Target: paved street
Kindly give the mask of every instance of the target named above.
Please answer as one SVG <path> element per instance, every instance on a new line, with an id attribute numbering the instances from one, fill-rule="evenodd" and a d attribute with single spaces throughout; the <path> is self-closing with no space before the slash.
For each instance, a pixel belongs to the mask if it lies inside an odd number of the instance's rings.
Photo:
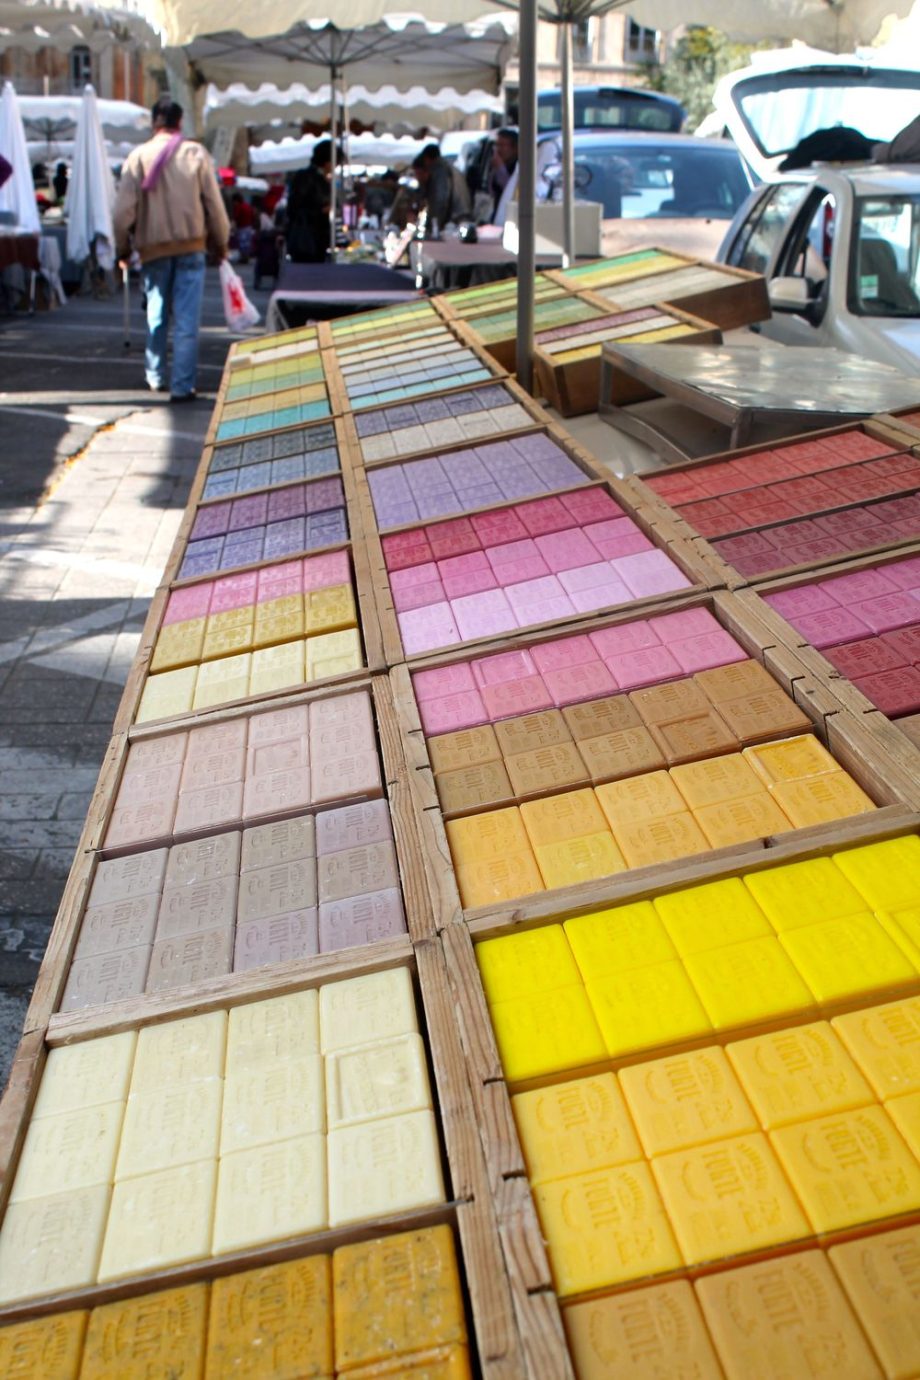
<path id="1" fill-rule="evenodd" d="M 201 449 L 230 337 L 223 324 L 216 271 L 207 286 L 197 404 L 176 406 L 144 389 L 140 293 L 132 290 L 131 349 L 125 350 L 121 297 L 100 301 L 79 297 L 53 313 L 21 318 L 0 316 L 0 846 L 0 1083 L 2 1087 L 127 675 L 149 604 L 176 532 Z"/>

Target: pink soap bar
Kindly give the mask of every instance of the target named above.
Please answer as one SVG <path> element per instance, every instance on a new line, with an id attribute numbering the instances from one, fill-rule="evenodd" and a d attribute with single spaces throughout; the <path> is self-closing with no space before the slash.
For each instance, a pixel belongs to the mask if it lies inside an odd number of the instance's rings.
<path id="1" fill-rule="evenodd" d="M 266 918 L 242 922 L 237 925 L 233 957 L 233 972 L 241 972 L 271 964 L 286 963 L 316 954 L 319 950 L 317 909 L 313 907 Z"/>
<path id="2" fill-rule="evenodd" d="M 75 959 L 82 959 L 116 951 L 152 944 L 157 922 L 157 916 L 160 898 L 157 892 L 118 900 L 105 904 L 89 906 L 84 914 L 74 955 Z"/>
<path id="3" fill-rule="evenodd" d="M 539 674 L 519 680 L 498 683 L 483 687 L 482 697 L 489 719 L 493 721 L 507 717 L 522 715 L 553 707 L 554 703 L 544 679 Z"/>
<path id="4" fill-rule="evenodd" d="M 589 565 L 576 567 L 559 573 L 558 578 L 565 591 L 571 595 L 577 592 L 602 587 L 606 585 L 616 577 L 607 561 L 600 561 Z"/>
<path id="5" fill-rule="evenodd" d="M 257 572 L 246 572 L 235 575 L 223 577 L 215 581 L 209 613 L 230 611 L 256 603 L 257 581 Z"/>
<path id="6" fill-rule="evenodd" d="M 247 753 L 245 779 L 301 768 L 305 770 L 309 767 L 309 751 L 307 735 L 301 734 L 267 744 L 251 746 Z"/>
<path id="7" fill-rule="evenodd" d="M 842 606 L 846 607 L 891 593 L 898 589 L 896 582 L 888 577 L 886 570 L 865 569 L 837 577 L 833 581 L 833 596 Z"/>
<path id="8" fill-rule="evenodd" d="M 209 881 L 166 888 L 163 893 L 158 916 L 156 937 L 157 941 L 220 927 L 232 928 L 235 920 L 238 885 L 238 877 L 217 878 Z"/>
<path id="9" fill-rule="evenodd" d="M 388 803 L 382 798 L 321 812 L 316 819 L 316 845 L 319 856 L 355 847 L 392 840 L 393 835 Z"/>
<path id="10" fill-rule="evenodd" d="M 247 739 L 247 722 L 244 717 L 215 724 L 196 726 L 189 731 L 185 760 L 187 765 L 206 761 L 216 755 L 234 753 L 245 750 Z"/>
<path id="11" fill-rule="evenodd" d="M 292 588 L 297 592 L 301 591 L 303 586 L 303 564 L 301 560 L 294 560 L 279 563 L 264 567 L 257 572 L 257 601 L 261 602 L 281 596 L 278 590 L 283 588 L 285 593 L 290 592 Z"/>
<path id="12" fill-rule="evenodd" d="M 415 672 L 412 677 L 413 687 L 417 701 L 422 702 L 476 689 L 476 682 L 473 671 L 469 663 L 458 662 L 445 666 Z"/>
<path id="13" fill-rule="evenodd" d="M 129 747 L 124 776 L 155 767 L 166 766 L 183 762 L 188 745 L 188 733 L 184 732 L 166 734 L 146 739 L 134 741 Z"/>
<path id="14" fill-rule="evenodd" d="M 425 530 L 425 538 L 428 542 L 435 559 L 448 558 L 480 550 L 481 544 L 469 518 L 460 517 L 433 524 Z"/>
<path id="15" fill-rule="evenodd" d="M 144 842 L 157 842 L 171 835 L 176 805 L 175 798 L 153 800 L 136 804 L 129 802 L 123 804 L 120 795 L 108 826 L 104 845 L 108 849 L 120 848 Z"/>
<path id="16" fill-rule="evenodd" d="M 442 576 L 442 582 L 444 593 L 449 600 L 498 588 L 499 582 L 486 560 L 484 569 L 475 569 Z"/>
<path id="17" fill-rule="evenodd" d="M 351 583 L 351 573 L 348 550 L 338 550 L 303 559 L 303 587 L 306 592 Z"/>
<path id="18" fill-rule="evenodd" d="M 533 655 L 528 650 L 515 650 L 477 658 L 471 664 L 474 683 L 481 687 L 527 678 L 536 674 L 537 668 Z"/>
<path id="19" fill-rule="evenodd" d="M 837 602 L 833 595 L 821 584 L 811 584 L 765 594 L 765 601 L 780 614 L 794 624 L 802 616 L 837 607 Z"/>
<path id="20" fill-rule="evenodd" d="M 582 526 L 622 515 L 623 510 L 610 496 L 605 490 L 599 487 L 594 487 L 573 492 L 561 496 L 562 502 L 577 524 Z"/>
<path id="21" fill-rule="evenodd" d="M 484 547 L 528 538 L 528 532 L 513 508 L 493 510 L 474 515 L 470 520 L 477 537 Z"/>
<path id="22" fill-rule="evenodd" d="M 572 524 L 571 515 L 558 498 L 551 497 L 527 503 L 515 505 L 515 510 L 526 530 L 532 536 L 542 535 L 570 528 Z"/>
<path id="23" fill-rule="evenodd" d="M 513 630 L 518 626 L 513 611 L 502 589 L 467 596 L 454 600 L 451 605 L 462 640 L 471 640 Z"/>
<path id="24" fill-rule="evenodd" d="M 89 897 L 89 906 L 98 907 L 147 895 L 157 895 L 161 890 L 169 853 L 165 847 L 117 859 L 100 862 L 96 868 Z"/>
<path id="25" fill-rule="evenodd" d="M 248 745 L 250 749 L 275 742 L 284 741 L 296 736 L 305 736 L 309 731 L 307 705 L 295 705 L 254 715 L 249 721 L 248 732 Z"/>
<path id="26" fill-rule="evenodd" d="M 622 582 L 611 578 L 608 584 L 574 591 L 570 593 L 569 597 L 577 612 L 588 612 L 616 606 L 631 601 L 632 595 Z"/>
<path id="27" fill-rule="evenodd" d="M 711 612 L 704 608 L 692 608 L 660 616 L 651 620 L 651 626 L 662 645 L 671 645 L 673 641 L 695 637 L 722 630 L 721 625 Z"/>
<path id="28" fill-rule="evenodd" d="M 215 753 L 186 762 L 181 780 L 181 789 L 186 790 L 211 785 L 219 785 L 243 779 L 245 767 L 245 748 L 241 747 L 232 751 Z"/>
<path id="29" fill-rule="evenodd" d="M 886 577 L 892 580 L 899 588 L 914 589 L 920 589 L 920 557 L 911 557 L 885 566 L 884 570 Z"/>
<path id="30" fill-rule="evenodd" d="M 392 591 L 400 594 L 417 585 L 429 584 L 440 580 L 440 570 L 438 564 L 432 560 L 423 564 L 406 568 L 392 572 L 389 577 Z"/>
<path id="31" fill-rule="evenodd" d="M 135 948 L 73 961 L 59 1009 L 63 1012 L 79 1010 L 115 1002 L 139 995 L 144 992 L 151 951 L 150 945 L 142 945 Z"/>
<path id="32" fill-rule="evenodd" d="M 206 582 L 173 590 L 169 596 L 163 618 L 163 626 L 206 616 L 209 611 L 214 585 L 212 581 Z"/>
<path id="33" fill-rule="evenodd" d="M 445 601 L 446 592 L 440 579 L 426 583 L 418 583 L 410 585 L 400 590 L 393 590 L 393 606 L 398 613 L 426 607 Z"/>
<path id="34" fill-rule="evenodd" d="M 646 648 L 659 646 L 660 642 L 653 625 L 647 620 L 638 620 L 631 622 L 600 629 L 589 634 L 590 640 L 595 649 L 604 661 L 610 663 L 623 654 Z"/>
<path id="35" fill-rule="evenodd" d="M 601 661 L 569 666 L 545 673 L 544 679 L 555 706 L 561 707 L 586 700 L 603 697 L 615 693 L 619 687 L 610 671 Z"/>
<path id="36" fill-rule="evenodd" d="M 585 635 L 578 635 L 535 645 L 532 651 L 533 660 L 538 670 L 544 673 L 582 664 L 595 663 L 600 664 L 600 659 L 597 651 L 589 637 Z"/>
<path id="37" fill-rule="evenodd" d="M 449 602 L 445 601 L 419 609 L 409 610 L 397 615 L 404 648 L 407 655 L 411 655 L 439 647 L 452 645 L 462 640 Z M 473 598 L 482 596 L 467 596 Z"/>
<path id="38" fill-rule="evenodd" d="M 612 563 L 617 573 L 632 591 L 636 599 L 678 589 L 690 587 L 691 582 L 664 552 L 652 550 L 616 559 Z"/>
<path id="39" fill-rule="evenodd" d="M 431 736 L 483 724 L 490 720 L 478 689 L 438 698 L 419 701 L 420 718 L 426 735 Z"/>
<path id="40" fill-rule="evenodd" d="M 319 917 L 319 931 L 320 951 L 327 952 L 372 943 L 391 938 L 407 932 L 401 894 L 397 887 L 321 904 Z"/>
<path id="41" fill-rule="evenodd" d="M 574 597 L 570 597 L 562 593 L 556 597 L 522 605 L 514 609 L 518 625 L 522 629 L 545 623 L 554 623 L 573 616 L 579 610 Z"/>
<path id="42" fill-rule="evenodd" d="M 884 594 L 879 597 L 852 604 L 852 611 L 866 622 L 874 632 L 884 632 L 915 623 L 920 619 L 920 599 L 910 591 L 897 590 L 892 593 Z"/>
<path id="43" fill-rule="evenodd" d="M 243 785 L 242 780 L 217 786 L 210 786 L 180 793 L 175 818 L 175 834 L 194 833 L 239 822 L 242 813 Z"/>
<path id="44" fill-rule="evenodd" d="M 872 630 L 868 622 L 851 610 L 836 606 L 796 618 L 795 627 L 802 636 L 815 647 L 829 646 L 841 642 L 856 640 L 863 637 Z"/>
<path id="45" fill-rule="evenodd" d="M 669 649 L 685 673 L 690 674 L 746 659 L 746 654 L 731 635 L 723 629 L 718 628 L 714 631 L 690 638 L 669 642 Z"/>
<path id="46" fill-rule="evenodd" d="M 553 574 L 579 566 L 586 566 L 596 562 L 598 553 L 592 544 L 579 529 L 571 528 L 561 532 L 544 535 L 535 539 L 540 552 Z"/>
<path id="47" fill-rule="evenodd" d="M 535 556 L 514 562 L 508 562 L 495 568 L 496 579 L 499 586 L 503 587 L 528 581 L 550 575 L 550 569 L 538 552 Z"/>
<path id="48" fill-rule="evenodd" d="M 617 535 L 605 538 L 592 536 L 591 539 L 598 552 L 605 560 L 612 561 L 622 557 L 636 554 L 654 549 L 653 543 L 637 528 L 629 522 L 628 529 Z"/>
<path id="49" fill-rule="evenodd" d="M 680 664 L 666 647 L 658 646 L 640 649 L 612 659 L 611 664 L 623 690 L 630 690 L 677 677 L 682 674 Z"/>
<path id="50" fill-rule="evenodd" d="M 537 546 L 532 537 L 491 545 L 485 553 L 492 568 L 497 572 L 505 565 L 515 565 L 521 561 L 541 560 Z"/>
<path id="51" fill-rule="evenodd" d="M 902 655 L 898 646 L 892 639 L 898 637 L 895 632 L 884 639 L 872 637 L 826 649 L 824 655 L 831 664 L 846 677 L 853 679 L 900 668 L 913 662 Z"/>
<path id="52" fill-rule="evenodd" d="M 183 768 L 179 762 L 160 766 L 145 766 L 129 758 L 122 780 L 119 795 L 119 802 L 123 804 L 130 802 L 135 803 L 162 798 L 174 798 L 179 788 L 179 784 Z"/>
<path id="53" fill-rule="evenodd" d="M 505 591 L 506 598 L 516 613 L 529 605 L 560 599 L 567 603 L 565 591 L 555 576 L 546 575 L 539 578 L 530 579 L 506 586 Z M 569 613 L 572 605 L 568 605 Z"/>
<path id="54" fill-rule="evenodd" d="M 380 794 L 382 789 L 379 754 L 374 750 L 361 752 L 333 761 L 313 760 L 311 771 L 311 787 L 313 799 L 316 805 L 352 797 L 375 796 Z"/>

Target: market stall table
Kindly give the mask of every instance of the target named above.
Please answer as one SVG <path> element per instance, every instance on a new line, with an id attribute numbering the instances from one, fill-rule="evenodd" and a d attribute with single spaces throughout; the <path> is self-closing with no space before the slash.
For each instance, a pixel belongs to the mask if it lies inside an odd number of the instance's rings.
<path id="1" fill-rule="evenodd" d="M 284 262 L 266 312 L 266 331 L 270 332 L 284 329 L 290 324 L 286 316 L 292 307 L 306 308 L 308 313 L 324 316 L 337 314 L 337 309 L 343 307 L 354 310 L 414 300 L 418 295 L 407 278 L 396 271 L 376 264 L 300 264 Z"/>

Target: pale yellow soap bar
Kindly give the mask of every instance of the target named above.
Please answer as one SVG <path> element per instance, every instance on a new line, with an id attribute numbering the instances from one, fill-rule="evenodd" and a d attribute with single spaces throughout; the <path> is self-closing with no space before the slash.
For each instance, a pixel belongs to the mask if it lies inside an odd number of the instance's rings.
<path id="1" fill-rule="evenodd" d="M 201 1259 L 209 1254 L 213 1215 L 216 1166 L 214 1160 L 204 1160 L 117 1182 L 114 1189 L 99 1269 L 100 1282 Z"/>
<path id="2" fill-rule="evenodd" d="M 390 1040 L 352 1048 L 327 1055 L 325 1065 L 327 1116 L 329 1129 L 430 1108 L 432 1104 L 424 1043 L 419 1034 L 409 1033 Z"/>
<path id="3" fill-rule="evenodd" d="M 320 989 L 320 1027 L 322 1051 L 327 1054 L 352 1046 L 373 1042 L 416 1031 L 418 1027 L 411 976 L 406 968 L 398 968 L 326 985 Z"/>
<path id="4" fill-rule="evenodd" d="M 325 1117 L 322 1058 L 314 1053 L 280 1061 L 276 1064 L 255 1065 L 228 1072 L 225 1084 L 220 1136 L 220 1155 L 292 1138 L 325 1131 Z"/>
<path id="5" fill-rule="evenodd" d="M 8 1380 L 78 1380 L 88 1313 L 84 1310 L 46 1316 L 0 1328 L 0 1374 Z"/>
<path id="6" fill-rule="evenodd" d="M 126 1107 L 115 1177 L 121 1179 L 152 1173 L 185 1163 L 216 1158 L 218 1151 L 221 1103 L 223 1094 L 223 1082 L 218 1076 L 187 1082 L 167 1083 L 130 1095 Z"/>
<path id="7" fill-rule="evenodd" d="M 733 1135 L 756 1131 L 758 1127 L 755 1116 L 723 1051 L 715 1046 L 630 1066 L 620 1072 L 620 1083 L 647 1157 L 704 1144 Z"/>
<path id="8" fill-rule="evenodd" d="M 515 1119 L 521 1139 L 529 1178 L 534 1185 L 579 1173 L 584 1173 L 642 1159 L 642 1151 L 616 1078 L 609 1072 L 590 1077 L 562 1083 L 517 1095 L 512 1101 Z"/>
<path id="9" fill-rule="evenodd" d="M 148 676 L 141 697 L 135 719 L 138 724 L 177 716 L 189 712 L 193 706 L 199 671 L 198 664 L 179 669 L 171 670 Z"/>
<path id="10" fill-rule="evenodd" d="M 90 1316 L 80 1380 L 150 1380 L 154 1376 L 177 1380 L 199 1380 L 204 1359 L 208 1306 L 208 1285 L 200 1283 L 145 1294 L 138 1298 L 121 1300 L 95 1308 Z"/>
<path id="11" fill-rule="evenodd" d="M 219 1171 L 212 1254 L 216 1255 L 322 1230 L 329 1224 L 327 1201 L 326 1144 L 322 1134 L 310 1134 L 221 1156 Z"/>
<path id="12" fill-rule="evenodd" d="M 227 1013 L 223 1010 L 146 1027 L 139 1033 L 131 1086 L 131 1093 L 146 1091 L 169 1084 L 187 1083 L 202 1079 L 223 1077 L 227 1022 Z"/>
<path id="13" fill-rule="evenodd" d="M 33 1112 L 33 1118 L 84 1108 L 106 1102 L 123 1101 L 127 1096 L 134 1058 L 137 1036 L 134 1030 L 52 1049 L 48 1054 Z"/>
<path id="14" fill-rule="evenodd" d="M 316 1380 L 333 1375 L 333 1324 L 330 1256 L 317 1255 L 226 1276 L 212 1281 L 205 1380 L 224 1380 L 235 1375 L 248 1380 Z"/>
<path id="15" fill-rule="evenodd" d="M 9 1204 L 0 1229 L 0 1304 L 65 1290 L 81 1288 L 95 1283 L 111 1190 L 106 1184 Z"/>
<path id="16" fill-rule="evenodd" d="M 33 1118 L 27 1132 L 11 1193 L 11 1202 L 100 1185 L 107 1185 L 111 1182 L 122 1121 L 123 1103 L 111 1102 L 39 1118 Z"/>
<path id="17" fill-rule="evenodd" d="M 563 1320 L 578 1380 L 670 1380 L 725 1380 L 690 1283 L 681 1280 L 647 1287 L 608 1297 L 573 1304 L 564 1309 Z"/>
<path id="18" fill-rule="evenodd" d="M 360 636 L 356 627 L 345 630 L 308 637 L 306 641 L 306 681 L 311 682 L 328 677 L 349 674 L 364 667 Z"/>
<path id="19" fill-rule="evenodd" d="M 217 660 L 202 663 L 198 670 L 198 676 L 192 707 L 197 710 L 247 697 L 250 677 L 251 653 L 245 652 L 239 655 L 227 656 Z"/>
<path id="20" fill-rule="evenodd" d="M 226 1068 L 228 1076 L 240 1069 L 319 1052 L 319 999 L 316 990 L 308 990 L 235 1007 L 229 1011 Z"/>
<path id="21" fill-rule="evenodd" d="M 432 1205 L 445 1200 L 437 1132 L 433 1113 L 426 1110 L 335 1129 L 328 1134 L 329 1183 L 329 1226 L 335 1227 Z"/>
<path id="22" fill-rule="evenodd" d="M 263 696 L 282 689 L 302 684 L 304 680 L 304 649 L 302 640 L 256 650 L 252 653 L 249 694 L 253 696 Z"/>
<path id="23" fill-rule="evenodd" d="M 734 1067 L 763 1127 L 768 1130 L 791 1123 L 868 1104 L 874 1101 L 872 1090 L 827 1021 L 793 1027 L 731 1043 L 727 1048 L 728 1057 Z"/>

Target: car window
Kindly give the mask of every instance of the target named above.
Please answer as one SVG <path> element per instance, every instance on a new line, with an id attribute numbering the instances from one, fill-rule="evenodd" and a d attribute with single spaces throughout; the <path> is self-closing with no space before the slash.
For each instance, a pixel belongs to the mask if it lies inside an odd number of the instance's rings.
<path id="1" fill-rule="evenodd" d="M 789 217 L 797 203 L 801 200 L 804 183 L 781 183 L 769 190 L 755 203 L 732 244 L 726 258 L 727 264 L 758 273 L 765 272 L 787 226 Z"/>
<path id="2" fill-rule="evenodd" d="M 828 279 L 834 246 L 834 233 L 836 222 L 836 199 L 822 186 L 816 184 L 795 217 L 788 237 L 777 260 L 776 276 L 804 276 L 816 290 Z"/>
<path id="3" fill-rule="evenodd" d="M 732 147 L 709 147 L 701 141 L 688 140 L 686 144 L 675 147 L 644 143 L 591 143 L 575 149 L 575 170 L 577 193 L 581 198 L 602 202 L 606 218 L 690 217 L 731 219 L 751 190 L 740 154 Z M 554 200 L 560 197 L 561 168 L 547 167 L 544 179 L 552 185 Z"/>
<path id="4" fill-rule="evenodd" d="M 659 99 L 652 93 L 633 94 L 615 90 L 593 90 L 579 91 L 574 92 L 574 120 L 576 128 L 615 129 L 632 129 L 662 132 L 678 131 L 682 125 L 683 113 L 680 107 Z M 538 131 L 557 131 L 562 123 L 561 95 L 555 91 L 538 96 Z"/>
<path id="5" fill-rule="evenodd" d="M 901 316 L 920 317 L 920 197 L 874 197 L 857 199 L 851 250 L 848 296 L 848 308 L 857 315 L 890 317 Z"/>

